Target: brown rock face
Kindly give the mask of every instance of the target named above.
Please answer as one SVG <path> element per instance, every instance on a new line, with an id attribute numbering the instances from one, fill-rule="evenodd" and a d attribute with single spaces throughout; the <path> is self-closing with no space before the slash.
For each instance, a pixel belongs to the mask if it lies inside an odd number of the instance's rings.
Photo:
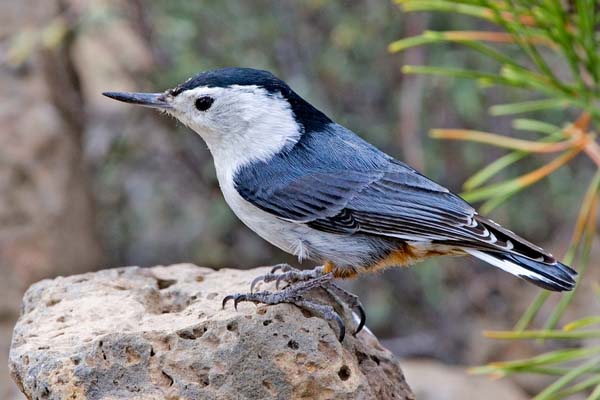
<path id="1" fill-rule="evenodd" d="M 307 315 L 292 305 L 263 306 L 241 303 L 237 313 L 231 306 L 222 311 L 221 300 L 227 293 L 247 291 L 252 278 L 268 270 L 263 268 L 245 271 L 226 269 L 218 271 L 185 264 L 145 269 L 130 267 L 41 281 L 28 289 L 23 301 L 22 314 L 15 328 L 10 357 L 11 375 L 28 398 L 62 399 L 407 399 L 413 398 L 399 365 L 390 352 L 380 346 L 376 338 L 366 330 L 355 337 L 348 335 L 342 344 L 338 342 L 335 332 L 325 320 Z"/>

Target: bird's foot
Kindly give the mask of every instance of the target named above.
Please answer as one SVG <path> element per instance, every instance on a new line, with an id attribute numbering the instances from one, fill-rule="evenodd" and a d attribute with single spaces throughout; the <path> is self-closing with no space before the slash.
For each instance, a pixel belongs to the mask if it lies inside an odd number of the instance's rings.
<path id="1" fill-rule="evenodd" d="M 324 266 L 319 266 L 309 270 L 300 270 L 287 264 L 278 264 L 271 269 L 270 273 L 259 276 L 252 281 L 250 290 L 252 293 L 257 283 L 262 282 L 270 282 L 275 281 L 277 290 L 282 281 L 287 283 L 288 285 L 317 278 L 324 274 Z M 365 324 L 366 316 L 363 306 L 357 296 L 345 290 L 329 280 L 321 288 L 326 291 L 335 302 L 341 307 L 347 306 L 357 313 L 359 320 L 358 325 L 354 333 L 354 336 L 361 331 Z"/>
<path id="2" fill-rule="evenodd" d="M 321 288 L 343 309 L 348 306 L 357 313 L 359 320 L 354 336 L 364 327 L 366 315 L 358 297 L 342 288 L 332 282 L 333 277 L 332 273 L 324 273 L 323 267 L 319 267 L 306 271 L 299 270 L 287 264 L 278 264 L 268 274 L 262 275 L 253 280 L 249 293 L 226 296 L 223 300 L 223 308 L 229 300 L 233 300 L 236 308 L 238 303 L 244 301 L 267 304 L 290 303 L 308 311 L 330 322 L 335 322 L 339 330 L 339 340 L 342 341 L 345 335 L 345 325 L 342 319 L 332 306 L 309 301 L 303 295 L 316 288 Z M 275 281 L 277 289 L 282 281 L 288 284 L 282 291 L 273 292 L 263 291 L 254 293 L 254 288 L 258 282 L 272 282 Z"/>

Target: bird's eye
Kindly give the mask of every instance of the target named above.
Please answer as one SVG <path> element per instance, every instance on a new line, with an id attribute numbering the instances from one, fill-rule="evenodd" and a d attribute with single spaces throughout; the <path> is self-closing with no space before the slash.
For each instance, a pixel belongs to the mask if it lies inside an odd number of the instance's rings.
<path id="1" fill-rule="evenodd" d="M 209 109 L 213 103 L 214 99 L 208 96 L 202 96 L 204 97 L 199 97 L 195 102 L 195 107 L 200 111 L 205 111 Z"/>

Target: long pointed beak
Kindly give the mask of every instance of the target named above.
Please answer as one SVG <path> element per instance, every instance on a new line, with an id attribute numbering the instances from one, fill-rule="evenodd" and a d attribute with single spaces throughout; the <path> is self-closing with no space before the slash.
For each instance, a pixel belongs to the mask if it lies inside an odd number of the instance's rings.
<path id="1" fill-rule="evenodd" d="M 103 95 L 116 100 L 132 104 L 142 105 L 142 106 L 161 109 L 172 109 L 172 107 L 166 100 L 164 93 L 142 93 L 120 92 L 104 92 Z"/>

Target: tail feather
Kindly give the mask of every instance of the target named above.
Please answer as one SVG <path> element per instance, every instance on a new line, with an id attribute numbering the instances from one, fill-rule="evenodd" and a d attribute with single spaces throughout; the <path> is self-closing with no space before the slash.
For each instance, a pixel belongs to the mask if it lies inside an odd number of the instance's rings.
<path id="1" fill-rule="evenodd" d="M 575 285 L 575 279 L 577 272 L 566 265 L 554 260 L 552 262 L 535 260 L 512 252 L 500 251 L 489 251 L 469 248 L 465 248 L 464 251 L 492 265 L 543 288 L 554 291 L 568 291 L 573 289 Z"/>

